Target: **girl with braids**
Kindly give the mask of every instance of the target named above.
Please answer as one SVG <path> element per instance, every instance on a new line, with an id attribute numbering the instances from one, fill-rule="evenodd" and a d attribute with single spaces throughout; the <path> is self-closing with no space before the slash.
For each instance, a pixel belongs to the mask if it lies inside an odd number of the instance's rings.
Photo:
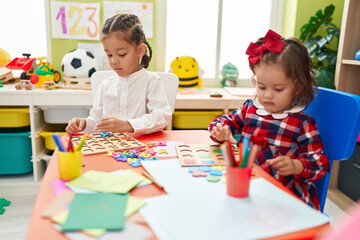
<path id="1" fill-rule="evenodd" d="M 171 122 L 172 114 L 163 85 L 158 75 L 152 72 L 146 71 L 152 56 L 152 50 L 144 34 L 143 28 L 138 17 L 132 14 L 118 14 L 106 20 L 103 26 L 101 40 L 108 59 L 109 64 L 113 70 L 117 75 L 103 80 L 100 85 L 94 98 L 93 105 L 88 118 L 74 118 L 70 120 L 66 129 L 67 133 L 91 132 L 95 131 L 102 132 L 113 132 L 150 133 L 161 130 Z"/>
<path id="2" fill-rule="evenodd" d="M 246 53 L 249 57 L 249 66 L 253 73 L 253 80 L 256 90 L 255 100 L 247 100 L 242 107 L 225 116 L 220 116 L 210 124 L 211 138 L 215 141 L 220 142 L 227 140 L 234 142 L 233 134 L 241 134 L 241 138 L 249 138 L 253 135 L 268 140 L 268 145 L 262 148 L 255 162 L 263 169 L 279 181 L 310 206 L 316 209 L 320 209 L 320 205 L 317 190 L 314 182 L 329 173 L 330 166 L 327 157 L 323 153 L 324 147 L 321 141 L 317 126 L 313 118 L 302 111 L 313 99 L 316 90 L 315 75 L 312 69 L 312 62 L 304 45 L 298 40 L 294 38 L 283 38 L 275 32 L 269 30 L 265 37 L 260 39 L 255 43 L 250 43 Z"/>

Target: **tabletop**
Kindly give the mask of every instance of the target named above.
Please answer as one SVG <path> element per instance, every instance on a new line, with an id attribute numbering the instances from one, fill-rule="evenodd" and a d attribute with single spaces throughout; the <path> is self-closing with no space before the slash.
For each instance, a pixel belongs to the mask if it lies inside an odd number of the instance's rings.
<path id="1" fill-rule="evenodd" d="M 56 149 L 50 161 L 40 186 L 38 194 L 34 204 L 32 213 L 29 221 L 26 239 L 68 239 L 63 233 L 55 229 L 50 219 L 44 218 L 41 215 L 56 197 L 53 187 L 52 182 L 59 179 L 57 156 L 57 151 Z M 182 141 L 187 144 L 215 144 L 210 138 L 209 132 L 204 130 L 183 130 L 181 131 L 163 131 L 147 135 L 131 135 L 136 139 L 146 144 L 156 141 Z M 126 169 L 131 167 L 127 163 L 116 161 L 105 154 L 83 156 L 83 162 L 85 165 L 82 169 L 82 174 L 90 170 L 95 170 L 108 172 L 120 169 Z M 270 239 L 311 239 L 323 229 L 329 225 L 327 224 L 301 231 L 275 237 Z M 154 185 L 143 188 L 135 189 L 130 192 L 130 196 L 143 197 L 158 196 L 166 193 Z M 290 191 L 259 167 L 255 165 L 253 169 L 256 177 L 261 177 L 272 183 L 295 197 Z M 140 174 L 144 169 L 142 167 L 134 168 L 130 168 Z"/>

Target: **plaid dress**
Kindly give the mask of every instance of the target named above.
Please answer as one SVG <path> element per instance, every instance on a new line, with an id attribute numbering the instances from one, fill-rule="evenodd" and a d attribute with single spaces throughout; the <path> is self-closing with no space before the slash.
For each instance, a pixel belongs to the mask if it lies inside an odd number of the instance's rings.
<path id="1" fill-rule="evenodd" d="M 244 137 L 250 138 L 251 134 L 268 139 L 268 145 L 262 149 L 255 162 L 263 169 L 279 181 L 309 205 L 314 208 L 320 210 L 320 205 L 317 190 L 314 182 L 329 173 L 329 162 L 327 158 L 323 153 L 324 145 L 322 144 L 315 120 L 302 111 L 290 113 L 285 117 L 281 119 L 277 119 L 273 116 L 268 114 L 263 116 L 256 113 L 258 109 L 254 104 L 254 100 L 247 100 L 240 109 L 235 110 L 230 114 L 226 116 L 221 116 L 217 118 L 209 125 L 209 131 L 218 123 L 223 123 L 229 126 L 233 135 L 240 134 Z M 287 156 L 291 158 L 300 160 L 303 164 L 304 169 L 301 174 L 297 175 L 282 176 L 277 173 L 276 169 L 270 166 L 265 159 L 271 159 L 278 156 Z M 215 141 L 217 139 L 211 138 Z"/>

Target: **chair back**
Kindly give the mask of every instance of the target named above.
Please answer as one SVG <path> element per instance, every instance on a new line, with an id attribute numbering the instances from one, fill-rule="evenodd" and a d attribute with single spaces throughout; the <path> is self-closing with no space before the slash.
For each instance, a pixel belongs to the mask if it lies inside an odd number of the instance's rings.
<path id="1" fill-rule="evenodd" d="M 324 153 L 330 161 L 330 171 L 331 173 L 332 161 L 335 160 L 346 160 L 350 158 L 355 148 L 356 143 L 360 130 L 360 96 L 327 88 L 319 87 L 318 90 L 318 94 L 306 110 L 304 111 L 314 118 L 317 124 L 322 141 L 324 144 Z M 315 182 L 319 196 L 321 211 L 323 211 L 330 179 L 330 174 L 320 179 Z"/>
<path id="2" fill-rule="evenodd" d="M 178 86 L 179 86 L 179 80 L 177 76 L 175 74 L 171 73 L 160 72 L 156 72 L 159 76 L 161 81 L 162 81 L 166 94 L 169 103 L 173 114 L 175 106 L 175 105 Z M 91 77 L 91 81 L 92 95 L 94 99 L 94 97 L 96 92 L 102 80 L 103 80 L 116 74 L 114 71 L 98 71 L 94 73 L 93 73 Z"/>

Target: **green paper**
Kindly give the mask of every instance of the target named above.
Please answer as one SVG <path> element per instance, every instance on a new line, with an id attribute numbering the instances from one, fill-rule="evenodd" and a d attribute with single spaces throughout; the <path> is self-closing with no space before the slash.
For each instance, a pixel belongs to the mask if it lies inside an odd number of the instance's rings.
<path id="1" fill-rule="evenodd" d="M 108 230 L 121 230 L 124 228 L 125 220 L 125 208 L 127 203 L 128 195 L 129 194 L 123 195 L 107 193 L 100 193 L 98 194 L 76 194 L 71 204 L 68 217 L 67 217 L 66 221 L 62 226 L 62 231 L 72 231 L 85 229 L 102 228 Z"/>
<path id="2" fill-rule="evenodd" d="M 142 181 L 142 177 L 138 175 L 131 175 L 129 176 L 113 174 L 107 172 L 103 172 L 91 170 L 77 178 L 65 184 L 68 186 L 72 186 L 75 187 L 88 189 L 98 191 L 98 192 L 119 193 L 124 194 L 129 192 L 133 188 L 140 182 Z"/>

